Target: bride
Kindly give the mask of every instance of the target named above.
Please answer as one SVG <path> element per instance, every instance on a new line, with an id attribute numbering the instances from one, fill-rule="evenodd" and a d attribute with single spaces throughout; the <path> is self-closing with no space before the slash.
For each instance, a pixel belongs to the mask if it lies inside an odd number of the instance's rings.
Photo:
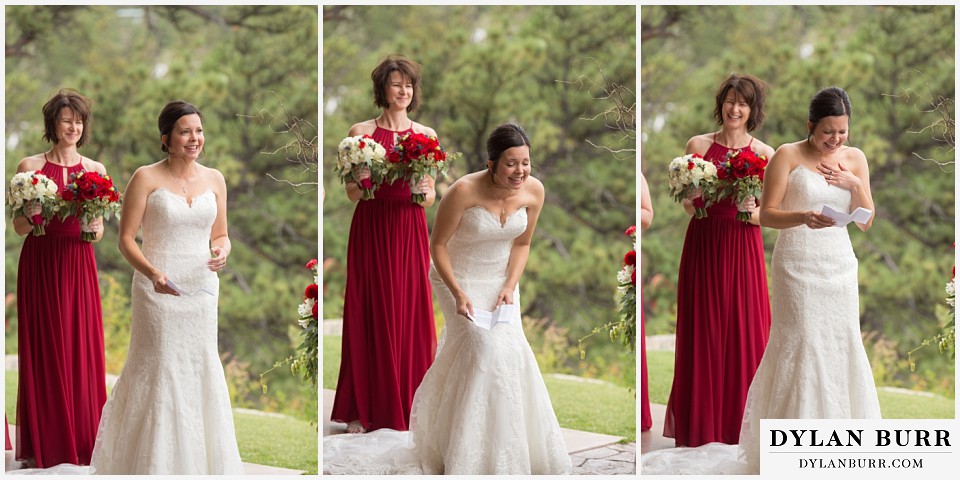
<path id="1" fill-rule="evenodd" d="M 219 171 L 196 163 L 205 143 L 199 110 L 187 103 L 178 101 L 166 104 L 159 117 L 162 150 L 168 154 L 168 158 L 137 170 L 127 186 L 120 225 L 119 247 L 126 260 L 134 267 L 130 344 L 126 364 L 103 411 L 89 473 L 100 474 L 242 474 L 228 391 L 217 349 L 217 304 L 219 289 L 217 272 L 224 267 L 231 249 L 227 226 L 225 180 Z M 142 226 L 142 249 L 135 241 Z"/>
<path id="2" fill-rule="evenodd" d="M 435 359 L 414 396 L 409 433 L 383 429 L 361 435 L 335 435 L 324 438 L 324 473 L 523 474 L 565 474 L 572 468 L 563 437 L 535 359 L 521 327 L 519 313 L 509 323 L 499 324 L 488 330 L 469 320 L 505 304 L 519 307 L 519 281 L 529 254 L 530 243 L 544 200 L 544 185 L 530 175 L 530 142 L 523 129 L 512 123 L 497 127 L 487 140 L 488 169 L 462 176 L 448 190 L 440 202 L 431 239 L 432 266 L 430 276 L 446 321 Z"/>
<path id="3" fill-rule="evenodd" d="M 864 232 L 872 226 L 874 206 L 870 189 L 867 159 L 860 149 L 845 146 L 852 109 L 847 93 L 836 86 L 820 90 L 809 104 L 807 139 L 779 147 L 766 169 L 759 221 L 764 226 L 780 230 L 771 259 L 770 278 L 772 322 L 768 344 L 748 393 L 738 447 L 712 444 L 701 447 L 655 451 L 642 455 L 642 474 L 759 473 L 760 419 L 879 419 L 881 414 L 874 380 L 860 335 L 857 262 L 845 225 L 838 227 L 832 218 L 819 213 L 824 205 L 845 213 L 861 207 L 871 211 L 870 219 L 857 226 Z"/>

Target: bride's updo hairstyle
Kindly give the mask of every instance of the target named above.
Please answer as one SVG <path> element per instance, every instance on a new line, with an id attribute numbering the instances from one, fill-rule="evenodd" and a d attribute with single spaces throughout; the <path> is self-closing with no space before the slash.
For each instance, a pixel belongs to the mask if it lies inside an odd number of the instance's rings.
<path id="1" fill-rule="evenodd" d="M 406 58 L 400 55 L 390 55 L 376 67 L 371 74 L 371 78 L 373 83 L 374 97 L 374 102 L 376 106 L 384 109 L 389 107 L 389 102 L 386 93 L 390 80 L 390 74 L 395 71 L 400 72 L 404 78 L 409 80 L 413 86 L 413 95 L 407 108 L 407 112 L 413 112 L 419 106 L 420 100 L 420 76 L 421 66 L 417 63 Z"/>
<path id="2" fill-rule="evenodd" d="M 497 169 L 498 163 L 504 151 L 510 148 L 524 146 L 530 147 L 530 142 L 528 137 L 524 130 L 518 125 L 513 123 L 506 123 L 495 128 L 488 138 L 487 143 L 487 152 L 488 160 L 494 163 L 490 171 L 492 173 Z"/>
<path id="3" fill-rule="evenodd" d="M 751 132 L 761 126 L 765 117 L 764 106 L 766 84 L 757 77 L 750 75 L 731 74 L 720 86 L 716 94 L 714 116 L 718 125 L 723 125 L 723 115 L 722 110 L 728 91 L 733 90 L 738 98 L 742 99 L 749 105 L 750 113 L 747 122 L 747 131 Z"/>
<path id="4" fill-rule="evenodd" d="M 202 116 L 197 108 L 187 102 L 181 101 L 174 101 L 167 104 L 162 110 L 159 116 L 158 125 L 161 137 L 161 150 L 166 153 L 168 152 L 167 146 L 163 141 L 164 134 L 169 138 L 177 121 L 182 117 L 187 115 L 196 114 L 202 119 Z"/>
<path id="5" fill-rule="evenodd" d="M 810 103 L 808 111 L 808 120 L 810 124 L 808 131 L 808 139 L 809 139 L 820 120 L 826 117 L 837 116 L 852 116 L 852 109 L 848 94 L 842 89 L 836 86 L 832 86 L 823 89 L 816 93 Z"/>

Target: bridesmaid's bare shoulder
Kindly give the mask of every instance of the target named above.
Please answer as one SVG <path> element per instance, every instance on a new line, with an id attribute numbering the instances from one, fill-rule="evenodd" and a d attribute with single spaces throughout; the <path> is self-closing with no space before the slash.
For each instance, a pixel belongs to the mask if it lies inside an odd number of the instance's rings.
<path id="1" fill-rule="evenodd" d="M 352 126 L 348 132 L 348 136 L 368 135 L 372 135 L 376 130 L 376 126 L 375 119 L 372 119 L 357 123 Z"/>
<path id="2" fill-rule="evenodd" d="M 39 154 L 33 155 L 21 159 L 18 165 L 17 172 L 34 171 L 41 169 L 45 162 L 43 154 Z"/>
<path id="3" fill-rule="evenodd" d="M 101 163 L 86 157 L 81 157 L 81 162 L 85 171 L 94 171 L 99 173 L 103 175 L 107 174 L 105 166 Z"/>
<path id="4" fill-rule="evenodd" d="M 703 156 L 713 142 L 714 132 L 693 136 L 688 141 L 685 148 L 685 153 L 689 154 L 692 153 L 697 153 Z"/>
<path id="5" fill-rule="evenodd" d="M 436 132 L 431 128 L 416 122 L 413 122 L 412 128 L 415 133 L 420 133 L 432 137 L 438 138 Z"/>
<path id="6" fill-rule="evenodd" d="M 752 146 L 753 151 L 759 155 L 766 156 L 768 160 L 773 156 L 775 152 L 773 148 L 768 145 L 755 137 L 754 138 Z"/>

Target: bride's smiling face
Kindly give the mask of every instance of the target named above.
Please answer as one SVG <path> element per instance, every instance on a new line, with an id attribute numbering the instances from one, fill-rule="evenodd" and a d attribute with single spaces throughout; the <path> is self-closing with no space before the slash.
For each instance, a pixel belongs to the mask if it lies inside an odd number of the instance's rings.
<path id="1" fill-rule="evenodd" d="M 502 154 L 498 162 L 488 161 L 488 167 L 493 169 L 493 177 L 496 184 L 517 190 L 521 188 L 525 180 L 529 177 L 531 170 L 531 163 L 528 146 L 522 144 L 522 146 L 507 148 Z"/>
<path id="2" fill-rule="evenodd" d="M 202 150 L 204 143 L 204 138 L 201 120 L 199 115 L 195 114 L 189 114 L 179 118 L 175 124 L 170 135 L 164 137 L 164 141 L 167 146 L 170 157 L 184 157 L 191 160 L 196 160 Z"/>
<path id="3" fill-rule="evenodd" d="M 841 146 L 845 143 L 848 137 L 848 130 L 849 118 L 846 114 L 841 116 L 830 116 L 822 118 L 815 126 L 810 125 L 812 128 L 810 142 L 820 152 L 827 155 L 837 152 Z"/>

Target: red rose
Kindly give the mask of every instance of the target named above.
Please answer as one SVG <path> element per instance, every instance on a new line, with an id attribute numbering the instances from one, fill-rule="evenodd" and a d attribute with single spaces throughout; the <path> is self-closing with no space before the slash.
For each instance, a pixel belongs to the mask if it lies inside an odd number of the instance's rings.
<path id="1" fill-rule="evenodd" d="M 688 161 L 688 165 L 687 166 L 688 170 L 690 170 L 694 169 L 695 163 L 691 161 Z"/>
<path id="2" fill-rule="evenodd" d="M 368 190 L 373 188 L 373 184 L 371 179 L 369 177 L 360 180 L 359 184 L 361 188 Z"/>
<path id="3" fill-rule="evenodd" d="M 366 144 L 365 142 L 361 141 L 360 140 L 359 145 L 358 143 L 360 149 L 361 149 L 365 148 Z"/>
<path id="4" fill-rule="evenodd" d="M 317 284 L 310 284 L 305 290 L 304 294 L 305 298 L 309 298 L 317 300 L 318 296 L 318 288 Z"/>
<path id="5" fill-rule="evenodd" d="M 631 282 L 635 287 L 636 283 L 636 270 L 634 270 L 631 274 Z"/>
<path id="6" fill-rule="evenodd" d="M 636 230 L 636 226 L 634 224 L 626 229 L 625 233 L 627 236 L 631 236 L 635 234 Z"/>
<path id="7" fill-rule="evenodd" d="M 33 185 L 37 185 L 39 183 L 39 179 L 35 177 L 32 178 L 32 183 Z"/>
<path id="8" fill-rule="evenodd" d="M 635 250 L 631 250 L 625 254 L 623 261 L 625 265 L 631 265 L 635 266 L 636 264 L 636 254 Z"/>
<path id="9" fill-rule="evenodd" d="M 307 262 L 306 267 L 307 269 L 311 269 L 311 270 L 318 264 L 318 260 L 316 259 L 311 259 L 311 260 Z"/>
<path id="10" fill-rule="evenodd" d="M 318 319 L 318 308 L 319 304 L 317 303 L 315 303 L 312 309 L 312 315 L 315 320 Z"/>

